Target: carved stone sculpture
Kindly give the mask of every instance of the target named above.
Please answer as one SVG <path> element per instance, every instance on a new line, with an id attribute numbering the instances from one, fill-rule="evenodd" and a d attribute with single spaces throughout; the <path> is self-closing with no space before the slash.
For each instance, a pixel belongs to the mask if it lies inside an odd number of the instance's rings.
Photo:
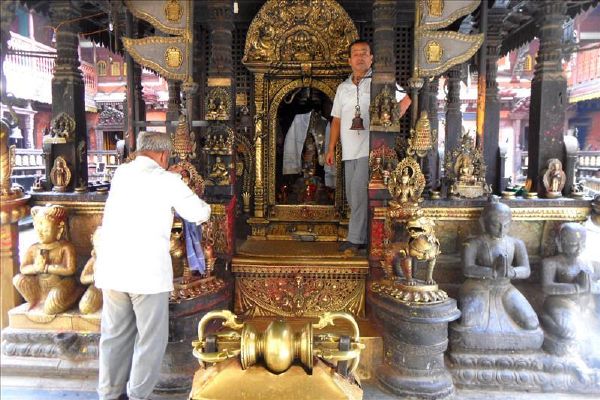
<path id="1" fill-rule="evenodd" d="M 546 258 L 542 262 L 542 290 L 546 296 L 540 317 L 545 333 L 544 349 L 549 352 L 560 356 L 570 353 L 578 353 L 578 343 L 588 343 L 600 340 L 600 336 L 597 332 L 599 320 L 592 311 L 593 301 L 591 294 L 600 292 L 600 285 L 597 274 L 593 264 L 582 256 L 586 239 L 586 228 L 576 223 L 566 223 L 561 226 L 557 240 L 559 254 L 555 256 Z"/>
<path id="2" fill-rule="evenodd" d="M 88 286 L 79 302 L 79 309 L 82 314 L 91 314 L 96 312 L 101 309 L 103 303 L 101 290 L 96 287 L 94 283 L 94 279 L 96 256 L 95 246 L 97 246 L 100 234 L 101 227 L 98 227 L 92 236 L 92 243 L 94 247 L 91 252 L 91 256 L 83 268 L 80 278 L 81 283 Z"/>
<path id="3" fill-rule="evenodd" d="M 70 116 L 63 112 L 58 115 L 52 119 L 51 123 L 51 127 L 49 135 L 45 135 L 43 139 L 43 143 L 65 143 L 73 141 L 76 124 L 75 120 Z"/>
<path id="4" fill-rule="evenodd" d="M 395 131 L 399 129 L 400 112 L 392 89 L 386 84 L 382 89 L 373 102 L 370 108 L 370 118 L 371 124 L 370 129 L 372 130 Z"/>
<path id="5" fill-rule="evenodd" d="M 527 300 L 511 283 L 511 279 L 525 279 L 531 274 L 527 251 L 522 240 L 507 235 L 511 220 L 511 210 L 507 205 L 500 203 L 498 197 L 492 196 L 483 210 L 480 220 L 483 233 L 465 243 L 462 256 L 463 272 L 467 278 L 459 292 L 459 303 L 462 314 L 460 322 L 452 327 L 451 336 L 453 343 L 459 347 L 474 349 L 511 350 L 539 349 L 544 338 L 536 314 Z"/>
<path id="6" fill-rule="evenodd" d="M 35 229 L 40 241 L 32 245 L 27 251 L 20 267 L 20 273 L 13 278 L 13 283 L 16 288 L 29 304 L 30 310 L 39 305 L 43 313 L 52 315 L 66 311 L 75 304 L 80 293 L 75 277 L 76 269 L 76 256 L 74 246 L 67 241 L 61 239 L 65 228 L 66 220 L 66 211 L 64 207 L 55 205 L 41 207 L 37 206 L 32 208 L 31 212 Z"/>
<path id="7" fill-rule="evenodd" d="M 546 196 L 549 198 L 557 198 L 562 197 L 562 191 L 566 182 L 566 176 L 562 168 L 562 164 L 560 160 L 556 159 L 550 159 L 548 162 L 548 167 L 543 177 L 543 181 L 546 191 Z"/>

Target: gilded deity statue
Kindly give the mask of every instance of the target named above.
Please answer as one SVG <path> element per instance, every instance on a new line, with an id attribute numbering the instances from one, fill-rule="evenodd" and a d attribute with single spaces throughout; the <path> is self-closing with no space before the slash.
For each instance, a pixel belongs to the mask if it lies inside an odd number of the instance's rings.
<path id="1" fill-rule="evenodd" d="M 52 190 L 58 192 L 64 192 L 69 184 L 71 179 L 71 172 L 67 164 L 66 160 L 62 157 L 58 156 L 54 162 L 53 168 L 51 169 L 50 176 L 53 186 Z"/>
<path id="2" fill-rule="evenodd" d="M 227 185 L 230 183 L 229 174 L 226 164 L 222 161 L 221 157 L 216 157 L 215 162 L 208 177 L 216 185 Z"/>
<path id="3" fill-rule="evenodd" d="M 40 241 L 29 247 L 21 264 L 19 273 L 13 279 L 13 283 L 16 288 L 29 304 L 30 310 L 39 305 L 45 314 L 53 315 L 67 311 L 76 303 L 80 293 L 75 277 L 76 269 L 76 257 L 74 245 L 62 239 L 67 217 L 65 208 L 58 205 L 34 206 L 31 211 L 35 230 Z"/>
<path id="4" fill-rule="evenodd" d="M 474 167 L 472 159 L 469 155 L 462 155 L 457 161 L 458 177 L 458 181 L 465 184 L 471 184 L 475 183 L 476 178 L 474 176 Z"/>
<path id="5" fill-rule="evenodd" d="M 0 129 L 0 196 L 3 200 L 20 195 L 16 190 L 12 188 L 11 179 L 12 172 L 16 150 L 16 147 L 13 145 L 9 147 L 8 142 L 10 130 L 9 125 L 2 118 Z"/>
<path id="6" fill-rule="evenodd" d="M 406 203 L 414 194 L 414 189 L 411 183 L 411 174 L 408 167 L 403 168 L 399 181 L 399 184 L 396 186 L 395 195 L 394 197 L 398 198 L 400 203 Z"/>
<path id="7" fill-rule="evenodd" d="M 543 340 L 543 336 L 536 313 L 525 297 L 510 283 L 512 279 L 527 279 L 531 272 L 526 248 L 523 241 L 508 235 L 508 231 L 512 217 L 510 208 L 499 201 L 498 197 L 492 195 L 479 218 L 483 233 L 465 243 L 462 256 L 463 272 L 467 279 L 459 291 L 459 300 L 462 316 L 460 323 L 453 326 L 453 340 L 468 348 L 507 350 L 539 349 Z"/>
<path id="8" fill-rule="evenodd" d="M 370 183 L 373 184 L 380 184 L 384 182 L 384 177 L 383 173 L 384 173 L 382 162 L 382 158 L 380 157 L 375 157 L 372 163 L 371 168 L 371 174 Z"/>
<path id="9" fill-rule="evenodd" d="M 592 312 L 593 306 L 593 300 L 592 295 L 600 293 L 599 268 L 598 262 L 592 262 L 586 259 L 582 254 L 585 248 L 586 236 L 586 228 L 577 223 L 565 223 L 560 228 L 557 240 L 558 255 L 542 259 L 542 289 L 546 297 L 543 306 L 543 310 L 540 316 L 545 333 L 544 349 L 554 354 L 562 356 L 567 353 L 577 353 L 578 343 L 588 343 L 600 340 L 600 335 L 597 331 L 600 327 L 600 318 Z"/>
<path id="10" fill-rule="evenodd" d="M 92 244 L 94 248 L 92 249 L 90 258 L 85 265 L 81 273 L 80 280 L 81 283 L 88 286 L 79 302 L 79 309 L 82 314 L 91 314 L 96 312 L 101 309 L 103 303 L 101 290 L 96 287 L 94 283 L 95 282 L 94 278 L 96 257 L 96 249 L 99 240 L 101 227 L 98 227 L 92 236 Z"/>

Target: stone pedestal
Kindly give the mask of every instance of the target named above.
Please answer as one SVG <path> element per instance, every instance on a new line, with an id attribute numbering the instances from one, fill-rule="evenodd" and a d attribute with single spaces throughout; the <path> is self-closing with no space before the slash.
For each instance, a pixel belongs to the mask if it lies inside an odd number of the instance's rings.
<path id="1" fill-rule="evenodd" d="M 444 366 L 444 353 L 447 348 L 448 323 L 458 318 L 460 314 L 454 299 L 448 299 L 442 302 L 429 304 L 403 303 L 385 295 L 370 293 L 368 300 L 377 321 L 383 326 L 385 363 L 377 369 L 377 378 L 382 385 L 396 395 L 422 399 L 441 399 L 449 397 L 455 392 L 451 376 Z"/>

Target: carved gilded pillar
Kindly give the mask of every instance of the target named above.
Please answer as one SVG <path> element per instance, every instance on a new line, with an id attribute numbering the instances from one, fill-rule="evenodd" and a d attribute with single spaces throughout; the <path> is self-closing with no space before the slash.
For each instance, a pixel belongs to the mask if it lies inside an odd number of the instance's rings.
<path id="1" fill-rule="evenodd" d="M 438 142 L 439 131 L 438 110 L 438 101 L 439 79 L 440 78 L 436 77 L 429 82 L 429 107 L 428 114 L 432 131 L 435 130 L 436 134 L 433 141 L 433 147 L 429 154 L 430 161 L 429 165 L 430 169 L 432 186 L 435 191 L 437 189 L 440 172 L 439 147 Z"/>
<path id="2" fill-rule="evenodd" d="M 543 173 L 549 159 L 556 158 L 564 162 L 563 137 L 565 125 L 565 116 L 567 100 L 567 83 L 561 66 L 561 42 L 563 34 L 563 23 L 567 17 L 567 3 L 562 1 L 544 0 L 539 7 L 539 28 L 538 35 L 540 42 L 531 88 L 531 100 L 530 107 L 528 148 L 529 152 L 528 177 L 533 185 L 533 190 L 543 195 L 544 187 L 541 181 Z"/>
<path id="3" fill-rule="evenodd" d="M 255 122 L 255 180 L 254 203 L 254 216 L 257 218 L 263 218 L 265 215 L 265 205 L 264 201 L 265 183 L 263 177 L 264 160 L 263 141 L 266 132 L 264 124 L 265 116 L 265 104 L 263 104 L 264 94 L 264 74 L 255 74 L 255 107 L 256 111 Z"/>
<path id="4" fill-rule="evenodd" d="M 460 107 L 460 85 L 461 69 L 462 65 L 460 64 L 449 69 L 447 76 L 447 87 L 446 110 L 445 144 L 445 154 L 447 154 L 458 145 L 461 135 L 462 125 L 462 113 Z"/>
<path id="5" fill-rule="evenodd" d="M 50 18 L 55 31 L 57 54 L 52 81 L 52 115 L 54 119 L 62 113 L 64 113 L 75 121 L 75 126 L 72 139 L 65 143 L 44 145 L 44 151 L 47 155 L 46 170 L 47 181 L 51 182 L 50 173 L 56 157 L 64 157 L 73 176 L 65 189 L 71 192 L 75 187 L 87 186 L 88 175 L 87 164 L 87 131 L 85 113 L 85 87 L 80 65 L 78 49 L 79 41 L 79 23 L 73 20 L 82 16 L 78 6 L 68 0 L 58 0 L 50 3 Z"/>

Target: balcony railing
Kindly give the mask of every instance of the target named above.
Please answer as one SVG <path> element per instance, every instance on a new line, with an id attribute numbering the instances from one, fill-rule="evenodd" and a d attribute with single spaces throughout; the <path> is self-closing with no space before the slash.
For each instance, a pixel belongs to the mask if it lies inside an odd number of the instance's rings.
<path id="1" fill-rule="evenodd" d="M 11 93 L 18 98 L 37 101 L 48 104 L 52 103 L 52 91 L 51 86 L 56 54 L 56 49 L 10 31 L 11 37 L 7 43 L 11 51 L 6 57 L 3 66 L 7 84 L 7 92 Z M 85 85 L 85 104 L 87 109 L 95 108 L 94 98 L 97 93 L 98 81 L 95 66 L 82 60 L 80 67 Z"/>

